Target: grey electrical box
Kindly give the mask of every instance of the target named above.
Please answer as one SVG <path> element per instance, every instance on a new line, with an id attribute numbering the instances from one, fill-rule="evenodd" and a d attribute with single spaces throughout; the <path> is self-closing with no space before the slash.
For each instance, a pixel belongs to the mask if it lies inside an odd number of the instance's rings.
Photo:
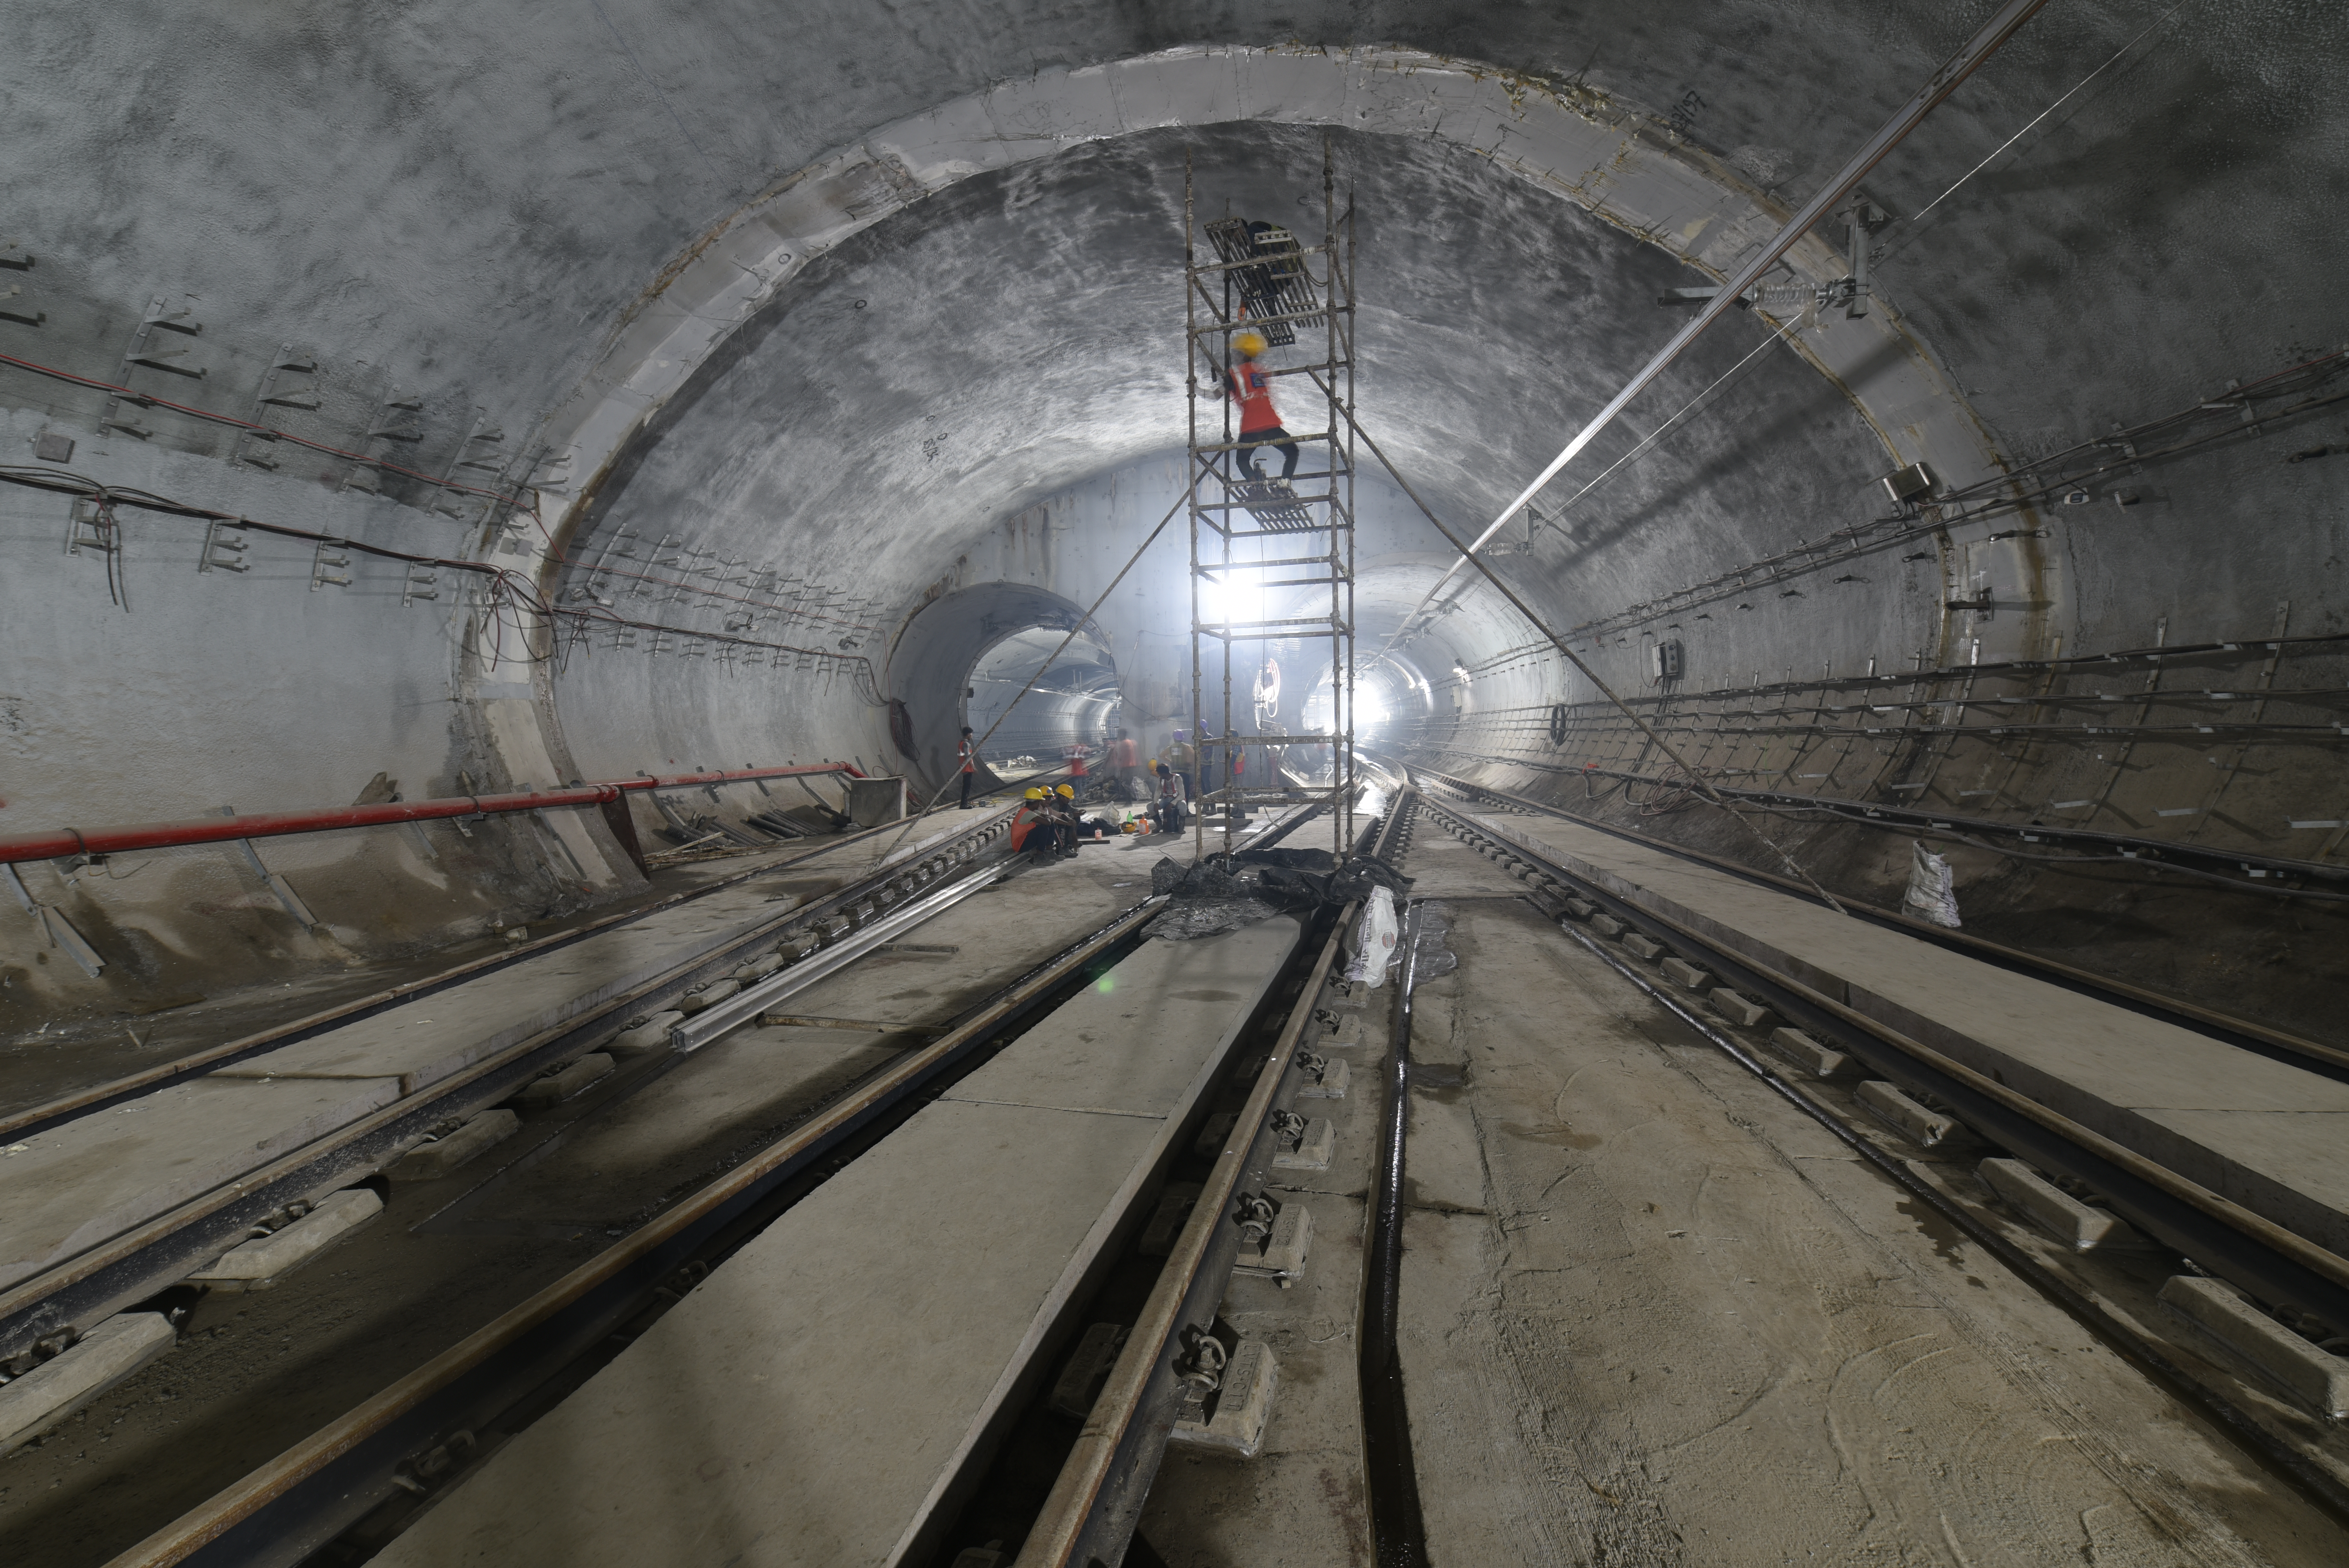
<path id="1" fill-rule="evenodd" d="M 1679 640 L 1659 641 L 1649 647 L 1651 682 L 1661 683 L 1681 679 L 1683 672 L 1683 646 Z"/>
<path id="2" fill-rule="evenodd" d="M 1936 480 L 1928 466 L 1922 461 L 1909 465 L 1883 477 L 1881 481 L 1890 500 L 1897 505 L 1907 505 L 1930 497 L 1936 487 Z"/>

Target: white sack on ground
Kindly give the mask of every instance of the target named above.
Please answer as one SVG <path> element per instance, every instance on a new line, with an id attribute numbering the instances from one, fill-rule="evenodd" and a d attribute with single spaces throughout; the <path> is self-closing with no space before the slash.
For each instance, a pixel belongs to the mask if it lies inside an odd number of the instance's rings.
<path id="1" fill-rule="evenodd" d="M 1344 975 L 1348 982 L 1365 983 L 1373 989 L 1382 985 L 1387 968 L 1394 958 L 1399 932 L 1392 892 L 1384 886 L 1372 887 L 1356 928 L 1353 958 Z"/>
<path id="2" fill-rule="evenodd" d="M 1954 895 L 1952 870 L 1947 859 L 1931 853 L 1921 841 L 1912 841 L 1913 854 L 1911 874 L 1904 900 L 1905 910 L 1920 918 L 1948 928 L 1960 928 L 1961 921 Z"/>

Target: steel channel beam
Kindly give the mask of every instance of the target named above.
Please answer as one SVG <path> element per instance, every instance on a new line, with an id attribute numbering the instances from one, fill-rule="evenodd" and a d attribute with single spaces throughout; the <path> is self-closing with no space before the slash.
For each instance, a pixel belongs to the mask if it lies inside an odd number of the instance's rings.
<path id="1" fill-rule="evenodd" d="M 0 1293 L 0 1355 L 12 1355 L 67 1326 L 91 1323 L 175 1284 L 243 1238 L 255 1222 L 289 1203 L 377 1174 L 399 1152 L 439 1121 L 496 1105 L 567 1054 L 609 1032 L 614 1017 L 653 1009 L 697 982 L 738 964 L 744 952 L 870 894 L 872 881 L 897 874 L 886 869 L 818 903 L 781 913 L 686 964 L 429 1087 L 190 1200 Z M 966 837 L 990 839 L 1002 830 L 1000 822 L 975 823 Z"/>
<path id="2" fill-rule="evenodd" d="M 354 1522 L 390 1493 L 389 1475 L 399 1460 L 453 1428 L 501 1409 L 600 1341 L 641 1305 L 643 1297 L 718 1232 L 781 1184 L 809 1171 L 859 1131 L 970 1062 L 973 1054 L 1075 975 L 1137 933 L 1158 911 L 1154 899 L 1143 902 L 1016 980 L 933 1041 L 914 1048 L 750 1158 L 398 1382 L 108 1563 L 106 1568 L 166 1568 L 193 1559 L 239 1568 L 258 1562 L 295 1521 L 274 1519 L 277 1508 L 307 1506 L 325 1523 L 305 1532 L 303 1555 Z"/>
<path id="3" fill-rule="evenodd" d="M 2077 1178 L 2110 1199 L 2117 1212 L 2177 1251 L 2270 1301 L 2291 1304 L 2332 1322 L 2349 1322 L 2349 1262 L 2266 1218 L 1789 976 L 1764 969 L 1688 926 L 1638 905 L 1521 845 L 1509 843 L 1453 812 L 1430 807 L 1467 831 L 1510 851 L 1622 920 L 1678 949 L 1697 951 L 1736 988 L 1755 994 L 1798 1027 L 1836 1043 L 1886 1078 L 1945 1102 L 1966 1125 L 2039 1167 Z"/>

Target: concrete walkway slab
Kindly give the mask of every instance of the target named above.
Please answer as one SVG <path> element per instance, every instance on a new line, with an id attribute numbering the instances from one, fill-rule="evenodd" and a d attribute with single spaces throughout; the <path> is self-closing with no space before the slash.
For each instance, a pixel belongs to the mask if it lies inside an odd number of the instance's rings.
<path id="1" fill-rule="evenodd" d="M 1530 846 L 1632 903 L 1696 930 L 1764 968 L 1797 979 L 2335 1252 L 2349 1254 L 2349 1086 L 1893 930 L 1593 829 L 1542 817 L 1495 816 L 1476 819 L 1495 834 Z"/>
<path id="2" fill-rule="evenodd" d="M 519 1436 L 377 1559 L 386 1568 L 497 1563 L 502 1568 L 636 1568 L 647 1563 L 770 1565 L 884 1563 L 934 1506 L 1174 1139 L 1178 1123 L 1299 937 L 1298 923 L 1285 918 L 1197 943 L 1149 943 L 786 1213 L 565 1402 Z"/>
<path id="3" fill-rule="evenodd" d="M 716 949 L 796 905 L 762 878 L 663 910 L 289 1046 L 243 1059 L 27 1139 L 0 1164 L 0 1289 L 56 1264 L 181 1203 L 573 1017 L 665 970 Z"/>
<path id="4" fill-rule="evenodd" d="M 124 1106 L 90 1115 L 31 1139 L 0 1162 L 0 1289 L 58 1264 L 171 1207 L 393 1102 L 400 1095 L 398 1079 L 380 1078 L 334 1080 L 288 1079 L 224 1083 L 211 1077 L 171 1086 Z"/>
<path id="5" fill-rule="evenodd" d="M 754 881 L 590 936 L 539 958 L 476 977 L 400 1008 L 332 1029 L 305 1041 L 250 1057 L 210 1076 L 222 1078 L 398 1077 L 407 1094 L 436 1083 L 520 1041 L 564 1022 L 679 964 L 716 950 L 752 925 L 784 915 L 797 901 L 770 902 L 771 887 Z"/>

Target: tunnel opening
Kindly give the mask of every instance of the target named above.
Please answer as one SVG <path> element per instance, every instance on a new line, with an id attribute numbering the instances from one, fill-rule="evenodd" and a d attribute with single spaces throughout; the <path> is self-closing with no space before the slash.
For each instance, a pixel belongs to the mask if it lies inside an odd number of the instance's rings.
<path id="1" fill-rule="evenodd" d="M 1000 638 L 977 657 L 965 682 L 964 721 L 981 739 L 980 760 L 1000 779 L 1010 782 L 1063 767 L 1073 748 L 1099 748 L 1115 735 L 1123 707 L 1117 666 L 1108 649 L 1090 635 L 1080 634 L 1061 647 L 1066 629 L 1042 625 L 1025 628 Z"/>
<path id="2" fill-rule="evenodd" d="M 1122 699 L 1109 633 L 1086 621 L 1083 607 L 1054 592 L 1028 583 L 998 580 L 941 594 L 909 619 L 890 655 L 885 676 L 889 694 L 903 706 L 902 730 L 911 738 L 912 767 L 934 792 L 957 775 L 961 727 L 969 726 L 981 745 L 977 773 L 982 789 L 1066 764 L 1068 748 L 1080 743 L 1097 748 L 1112 730 Z M 1022 689 L 1041 670 L 1035 690 L 1015 704 Z M 1065 649 L 1054 654 L 1072 629 L 1082 627 Z"/>

